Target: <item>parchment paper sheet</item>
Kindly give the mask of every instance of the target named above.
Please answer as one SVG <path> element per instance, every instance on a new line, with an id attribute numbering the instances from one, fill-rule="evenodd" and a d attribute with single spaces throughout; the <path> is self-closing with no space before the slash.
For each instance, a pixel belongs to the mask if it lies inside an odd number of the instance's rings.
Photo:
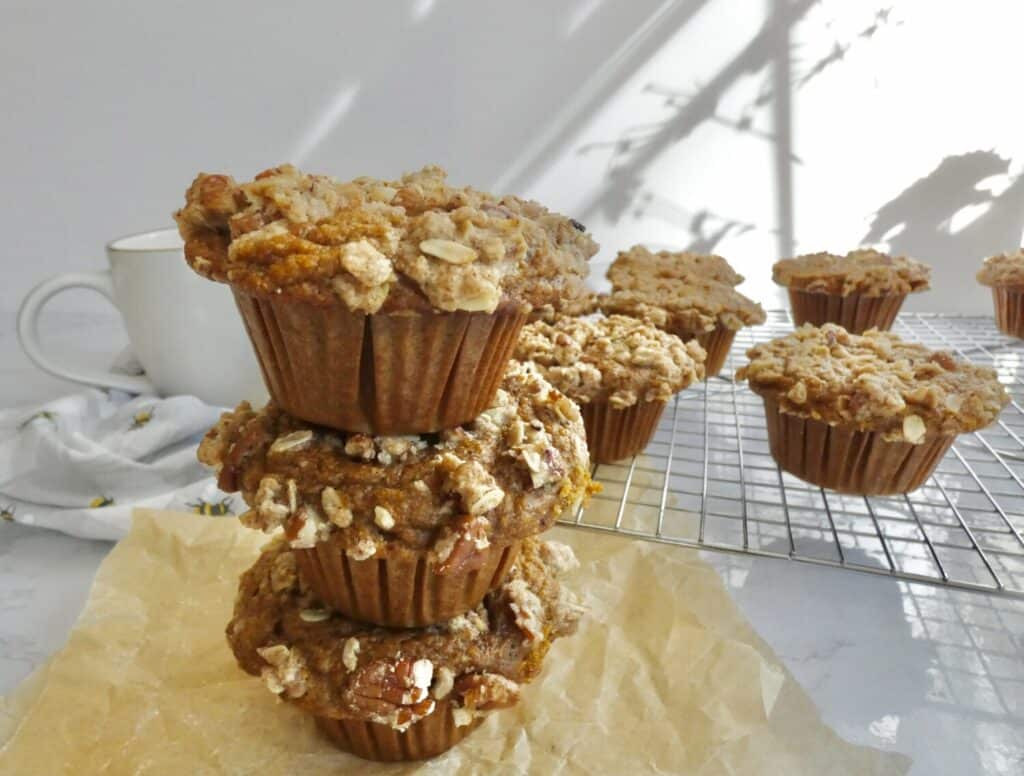
<path id="1" fill-rule="evenodd" d="M 558 528 L 550 535 L 573 545 L 584 566 L 568 580 L 590 608 L 577 636 L 555 643 L 540 679 L 527 689 L 518 707 L 498 713 L 452 752 L 425 764 L 373 765 L 339 752 L 320 738 L 310 717 L 271 696 L 260 682 L 237 669 L 223 637 L 240 572 L 252 562 L 264 538 L 231 520 L 139 511 L 132 530 L 100 567 L 88 604 L 66 647 L 1 705 L 0 736 L 11 735 L 0 754 L 0 774 L 200 774 L 443 773 L 634 774 L 647 772 L 710 774 L 896 774 L 906 772 L 907 758 L 847 744 L 823 724 L 813 704 L 737 612 L 715 572 L 690 551 Z"/>

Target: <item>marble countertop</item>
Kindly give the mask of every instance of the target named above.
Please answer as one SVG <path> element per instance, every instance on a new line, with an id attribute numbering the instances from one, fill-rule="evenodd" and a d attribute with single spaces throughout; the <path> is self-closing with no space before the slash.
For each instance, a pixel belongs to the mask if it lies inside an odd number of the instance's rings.
<path id="1" fill-rule="evenodd" d="M 913 759 L 912 774 L 1024 774 L 1024 601 L 902 582 L 893 579 L 772 559 L 704 552 L 700 555 L 716 569 L 748 619 L 818 705 L 825 721 L 847 740 L 907 754 Z M 93 575 L 111 546 L 10 523 L 0 523 L 0 695 L 9 691 L 62 645 L 88 594 Z M 36 370 L 18 350 L 13 330 L 13 310 L 0 312 L 0 408 L 42 401 L 74 391 L 76 386 L 51 378 Z M 117 324 L 101 314 L 81 317 L 54 315 L 53 346 L 76 352 L 79 342 L 110 341 L 112 355 L 125 340 L 113 337 Z"/>

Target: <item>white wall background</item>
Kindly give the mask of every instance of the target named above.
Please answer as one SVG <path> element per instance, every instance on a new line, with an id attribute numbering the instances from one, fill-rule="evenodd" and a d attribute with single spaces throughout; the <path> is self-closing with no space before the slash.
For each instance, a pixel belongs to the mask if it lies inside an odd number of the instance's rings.
<path id="1" fill-rule="evenodd" d="M 0 0 L 0 149 L 2 164 L 0 330 L 9 336 L 17 303 L 32 284 L 57 271 L 102 267 L 102 244 L 114 236 L 167 223 L 196 171 L 228 171 L 241 178 L 285 159 L 338 175 L 393 175 L 432 160 L 448 167 L 454 180 L 533 196 L 586 222 L 602 244 L 601 263 L 632 242 L 714 249 L 736 262 L 751 279 L 744 290 L 772 307 L 780 304 L 767 268 L 782 252 L 847 249 L 865 240 L 919 257 L 937 266 L 936 290 L 913 301 L 915 309 L 988 311 L 988 300 L 972 276 L 983 256 L 1019 246 L 1024 219 L 1024 106 L 1016 88 L 1022 7 L 1002 0 L 935 3 L 928 0 L 518 0 L 510 3 L 479 0 L 310 0 L 287 7 L 282 3 Z"/>

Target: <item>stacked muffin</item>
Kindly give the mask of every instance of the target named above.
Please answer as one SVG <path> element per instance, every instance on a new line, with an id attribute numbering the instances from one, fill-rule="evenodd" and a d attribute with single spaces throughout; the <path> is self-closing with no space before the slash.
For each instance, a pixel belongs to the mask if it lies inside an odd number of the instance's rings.
<path id="1" fill-rule="evenodd" d="M 612 292 L 600 300 L 601 309 L 608 315 L 619 314 L 643 319 L 685 340 L 696 339 L 706 352 L 705 369 L 706 377 L 713 377 L 721 371 L 737 331 L 743 327 L 764 323 L 766 316 L 761 306 L 738 292 L 734 287 L 744 280 L 722 257 L 684 252 L 651 252 L 640 245 L 620 253 L 611 265 L 607 275 L 612 284 Z"/>
<path id="2" fill-rule="evenodd" d="M 400 760 L 434 756 L 460 740 L 490 712 L 517 703 L 521 684 L 534 678 L 553 639 L 572 633 L 581 610 L 557 579 L 575 564 L 570 548 L 536 538 L 590 492 L 589 458 L 579 409 L 531 367 L 509 359 L 530 311 L 581 304 L 586 263 L 597 247 L 579 224 L 531 202 L 449 186 L 437 167 L 388 182 L 365 178 L 343 183 L 286 166 L 266 171 L 244 185 L 222 175 L 200 175 L 187 192 L 185 207 L 176 214 L 191 267 L 211 279 L 230 283 L 260 361 L 272 401 L 259 411 L 244 403 L 224 415 L 200 445 L 199 459 L 217 469 L 220 488 L 241 493 L 249 506 L 242 523 L 276 536 L 241 582 L 227 638 L 243 670 L 261 676 L 271 691 L 316 716 L 319 726 L 342 748 L 369 759 Z"/>

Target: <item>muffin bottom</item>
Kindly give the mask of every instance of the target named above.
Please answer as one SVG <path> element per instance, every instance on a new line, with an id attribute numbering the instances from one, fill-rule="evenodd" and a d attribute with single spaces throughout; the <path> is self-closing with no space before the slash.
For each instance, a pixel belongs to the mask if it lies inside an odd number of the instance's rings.
<path id="1" fill-rule="evenodd" d="M 427 759 L 443 753 L 458 743 L 478 727 L 482 719 L 478 718 L 461 727 L 455 726 L 450 701 L 438 701 L 433 713 L 412 725 L 405 732 L 400 732 L 386 725 L 365 721 L 346 719 L 335 719 L 317 716 L 316 722 L 321 731 L 339 748 L 364 759 L 378 761 L 411 761 Z"/>
<path id="2" fill-rule="evenodd" d="M 642 401 L 622 409 L 614 408 L 606 401 L 584 403 L 580 406 L 592 463 L 611 463 L 641 453 L 653 436 L 667 402 Z"/>
<path id="3" fill-rule="evenodd" d="M 764 401 L 770 450 L 780 468 L 812 484 L 842 493 L 861 495 L 885 495 L 909 493 L 923 485 L 952 444 L 954 436 L 930 436 L 921 444 L 885 440 L 880 433 L 830 425 L 825 422 L 781 412 L 775 399 L 764 397 Z"/>
<path id="4" fill-rule="evenodd" d="M 995 310 L 995 317 L 998 329 L 1007 335 L 1019 338 L 1024 338 L 1024 289 L 1008 287 L 992 287 L 992 293 Z"/>
<path id="5" fill-rule="evenodd" d="M 303 420 L 339 430 L 380 435 L 430 433 L 467 423 L 491 405 L 527 315 L 511 307 L 491 313 L 450 312 L 354 313 L 342 304 L 323 306 L 277 298 L 256 296 L 232 289 L 272 399 L 288 413 Z"/>
<path id="6" fill-rule="evenodd" d="M 518 556 L 521 543 L 493 544 L 482 552 L 482 561 L 475 568 L 438 573 L 438 563 L 429 558 L 426 550 L 419 552 L 410 551 L 361 560 L 351 559 L 336 534 L 310 549 L 298 549 L 294 551 L 299 574 L 303 580 L 327 606 L 354 620 L 388 627 L 417 628 L 440 623 L 476 607 L 489 591 L 501 584 Z"/>
<path id="7" fill-rule="evenodd" d="M 685 342 L 694 339 L 703 347 L 707 355 L 704 363 L 705 369 L 705 379 L 717 376 L 724 366 L 730 349 L 736 335 L 736 330 L 721 326 L 717 326 L 710 331 L 702 332 L 680 329 L 668 329 L 669 333 L 676 335 Z"/>
<path id="8" fill-rule="evenodd" d="M 845 296 L 794 289 L 788 289 L 792 314 L 797 327 L 807 323 L 818 326 L 828 322 L 839 324 L 851 333 L 861 334 L 869 329 L 890 330 L 907 294 L 895 294 L 876 296 L 853 294 Z"/>

